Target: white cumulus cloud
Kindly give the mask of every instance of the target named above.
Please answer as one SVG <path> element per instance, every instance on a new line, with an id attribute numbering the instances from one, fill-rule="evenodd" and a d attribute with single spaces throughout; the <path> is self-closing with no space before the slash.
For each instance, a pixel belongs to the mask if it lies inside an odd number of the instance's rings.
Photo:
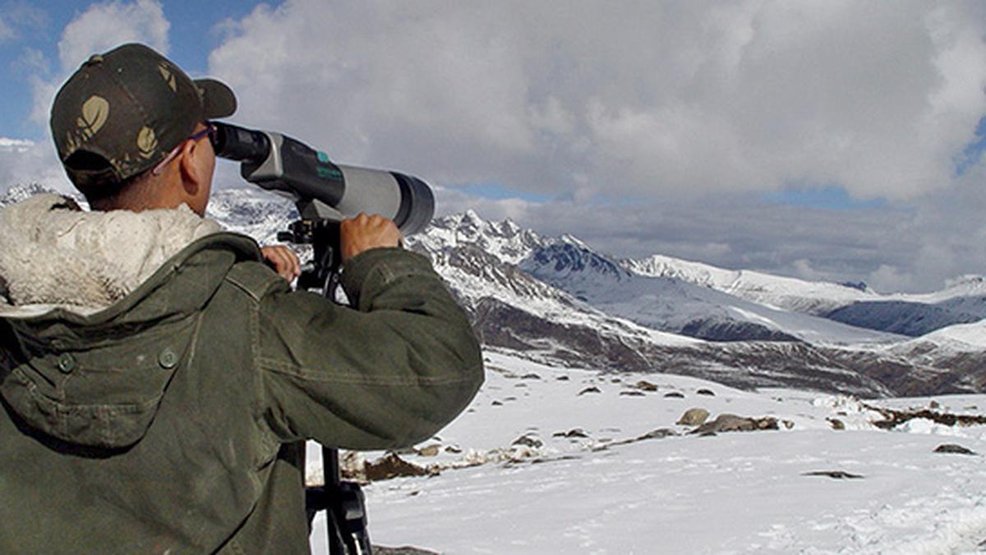
<path id="1" fill-rule="evenodd" d="M 210 56 L 210 70 L 231 82 L 242 100 L 241 121 L 295 133 L 352 162 L 399 165 L 449 183 L 497 181 L 531 193 L 569 190 L 580 199 L 598 195 L 659 195 L 700 192 L 773 190 L 792 185 L 839 185 L 858 198 L 908 198 L 950 186 L 956 158 L 973 138 L 979 118 L 986 112 L 986 8 L 974 2 L 931 3 L 911 1 L 893 3 L 749 1 L 728 3 L 712 2 L 413 2 L 288 0 L 276 8 L 261 6 L 242 20 L 227 23 L 228 40 Z"/>

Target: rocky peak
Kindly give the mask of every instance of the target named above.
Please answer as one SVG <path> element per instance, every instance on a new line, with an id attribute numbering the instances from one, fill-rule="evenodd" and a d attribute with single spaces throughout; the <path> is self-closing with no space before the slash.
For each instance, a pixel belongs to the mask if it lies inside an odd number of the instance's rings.
<path id="1" fill-rule="evenodd" d="M 435 219 L 427 230 L 413 240 L 429 252 L 469 245 L 479 248 L 493 255 L 505 263 L 515 265 L 530 255 L 533 250 L 544 245 L 546 241 L 533 231 L 522 228 L 510 219 L 497 222 L 483 220 L 474 210 L 468 210 L 464 213 L 449 215 Z"/>
<path id="2" fill-rule="evenodd" d="M 522 268 L 539 278 L 551 281 L 562 279 L 592 280 L 597 279 L 622 281 L 629 278 L 631 274 L 611 259 L 594 251 L 582 242 L 570 236 L 565 236 L 558 242 L 539 248 L 522 264 Z"/>

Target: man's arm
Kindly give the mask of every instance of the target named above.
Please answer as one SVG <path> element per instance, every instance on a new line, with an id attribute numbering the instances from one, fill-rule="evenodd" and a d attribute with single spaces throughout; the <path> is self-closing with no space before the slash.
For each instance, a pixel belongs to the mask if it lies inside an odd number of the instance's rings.
<path id="1" fill-rule="evenodd" d="M 283 440 L 310 438 L 332 447 L 378 449 L 407 445 L 428 438 L 465 408 L 483 380 L 481 351 L 467 319 L 425 257 L 396 248 L 380 248 L 379 242 L 397 244 L 399 233 L 371 217 L 354 220 L 347 231 L 362 242 L 347 252 L 345 225 L 343 229 L 344 270 L 341 282 L 355 308 L 341 307 L 318 295 L 301 292 L 270 293 L 261 303 L 259 364 L 263 372 L 269 424 Z"/>

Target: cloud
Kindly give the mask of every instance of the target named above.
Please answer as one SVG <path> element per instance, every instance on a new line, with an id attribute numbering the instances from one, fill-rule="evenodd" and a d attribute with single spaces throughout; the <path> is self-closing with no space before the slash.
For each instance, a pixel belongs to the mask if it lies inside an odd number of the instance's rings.
<path id="1" fill-rule="evenodd" d="M 30 119 L 40 124 L 47 124 L 52 100 L 59 87 L 72 72 L 93 53 L 105 51 L 125 42 L 142 42 L 164 53 L 168 51 L 168 32 L 170 24 L 164 15 L 161 4 L 156 0 L 136 0 L 132 2 L 115 1 L 92 4 L 69 23 L 65 28 L 58 43 L 59 68 L 49 74 L 35 74 L 31 81 L 34 93 L 34 105 Z"/>
<path id="2" fill-rule="evenodd" d="M 161 4 L 156 0 L 137 0 L 133 2 L 115 1 L 93 4 L 66 26 L 58 44 L 59 58 L 63 69 L 72 71 L 93 53 L 105 51 L 122 43 L 131 42 L 142 42 L 161 52 L 168 52 L 168 32 L 170 24 L 164 15 Z"/>
<path id="3" fill-rule="evenodd" d="M 44 26 L 47 21 L 47 14 L 41 9 L 22 0 L 17 1 L 6 1 L 0 8 L 0 43 L 21 37 L 23 33 L 39 29 Z"/>
<path id="4" fill-rule="evenodd" d="M 73 190 L 55 155 L 54 148 L 47 142 L 36 142 L 28 140 L 0 137 L 0 190 L 5 190 L 13 186 L 38 183 L 63 192 L 69 192 Z"/>
<path id="5" fill-rule="evenodd" d="M 582 200 L 599 194 L 648 196 L 774 190 L 795 184 L 840 185 L 857 198 L 909 199 L 951 185 L 956 157 L 973 140 L 977 122 L 986 110 L 983 88 L 986 83 L 986 10 L 978 3 L 892 3 L 750 1 L 731 3 L 580 2 L 577 9 L 544 2 L 449 3 L 333 2 L 289 0 L 276 8 L 260 6 L 244 19 L 226 24 L 227 41 L 210 56 L 210 69 L 233 84 L 242 100 L 241 121 L 294 133 L 353 163 L 398 165 L 449 184 L 497 181 L 532 192 L 567 190 Z"/>
<path id="6" fill-rule="evenodd" d="M 933 289 L 955 275 L 984 272 L 986 228 L 977 223 L 986 203 L 982 189 L 984 157 L 967 154 L 986 109 L 986 6 L 976 1 L 865 3 L 844 1 L 636 2 L 530 2 L 332 2 L 288 0 L 276 8 L 261 6 L 244 18 L 223 24 L 227 39 L 210 56 L 210 71 L 234 85 L 242 104 L 236 121 L 285 132 L 321 147 L 341 162 L 396 167 L 440 185 L 439 212 L 475 208 L 489 219 L 509 216 L 544 233 L 573 233 L 616 255 L 668 254 L 736 268 L 753 268 L 807 278 L 870 281 L 888 289 Z M 767 192 L 813 187 L 846 192 L 850 200 L 887 199 L 845 211 L 765 203 Z M 519 193 L 515 199 L 474 198 L 466 184 L 494 183 Z"/>

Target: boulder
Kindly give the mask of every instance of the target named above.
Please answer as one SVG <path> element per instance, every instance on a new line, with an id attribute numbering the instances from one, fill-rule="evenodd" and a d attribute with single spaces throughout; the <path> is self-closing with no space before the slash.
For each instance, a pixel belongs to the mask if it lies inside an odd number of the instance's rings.
<path id="1" fill-rule="evenodd" d="M 636 383 L 634 387 L 642 391 L 652 392 L 658 390 L 658 386 L 652 383 L 645 380 L 641 380 Z"/>
<path id="2" fill-rule="evenodd" d="M 975 452 L 967 448 L 957 444 L 942 444 L 937 447 L 934 451 L 936 453 L 955 454 L 972 455 L 976 455 Z"/>
<path id="3" fill-rule="evenodd" d="M 775 430 L 780 429 L 776 418 L 768 417 L 759 419 L 755 418 L 743 417 L 731 414 L 721 414 L 714 421 L 705 423 L 690 433 L 697 434 L 701 434 L 727 432 L 769 430 Z"/>
<path id="4" fill-rule="evenodd" d="M 553 434 L 553 437 L 574 438 L 588 438 L 589 436 L 583 429 L 579 428 L 574 428 L 565 432 L 557 432 Z"/>
<path id="5" fill-rule="evenodd" d="M 415 476 L 426 476 L 434 473 L 428 469 L 403 460 L 397 453 L 388 453 L 375 461 L 365 463 L 365 475 L 367 480 L 372 481 L 391 479 L 396 477 Z"/>
<path id="6" fill-rule="evenodd" d="M 672 436 L 679 435 L 672 430 L 665 428 L 661 428 L 648 432 L 635 439 L 638 441 L 653 439 L 660 439 Z"/>
<path id="7" fill-rule="evenodd" d="M 803 473 L 804 476 L 816 476 L 827 477 L 835 479 L 860 479 L 864 477 L 861 475 L 854 474 L 841 470 L 831 470 L 827 471 L 815 471 Z"/>
<path id="8" fill-rule="evenodd" d="M 705 423 L 710 415 L 709 411 L 703 408 L 695 408 L 687 409 L 675 424 L 687 426 L 700 426 Z"/>
<path id="9" fill-rule="evenodd" d="M 529 447 L 536 449 L 543 446 L 543 442 L 535 436 L 525 435 L 520 437 L 513 441 L 512 445 L 517 446 L 519 445 Z"/>

